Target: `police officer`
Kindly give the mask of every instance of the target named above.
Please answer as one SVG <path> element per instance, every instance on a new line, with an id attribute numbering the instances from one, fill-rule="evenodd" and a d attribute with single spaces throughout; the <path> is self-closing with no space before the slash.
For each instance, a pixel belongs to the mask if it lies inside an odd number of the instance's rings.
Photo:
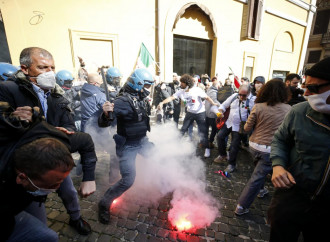
<path id="1" fill-rule="evenodd" d="M 122 75 L 117 67 L 110 67 L 106 72 L 106 80 L 108 84 L 108 88 L 110 97 L 110 100 L 112 103 L 119 92 L 121 88 L 120 84 Z M 101 87 L 103 87 L 104 88 L 102 84 Z"/>
<path id="2" fill-rule="evenodd" d="M 73 86 L 73 82 L 74 78 L 70 72 L 66 70 L 62 70 L 56 73 L 56 81 L 57 83 L 64 91 L 65 92 L 63 96 L 71 103 L 67 106 L 69 106 L 73 112 L 74 116 L 74 121 L 76 126 L 78 130 L 81 130 L 81 111 L 80 96 L 80 92 L 81 86 Z"/>
<path id="3" fill-rule="evenodd" d="M 136 69 L 130 76 L 113 104 L 106 102 L 103 106 L 103 112 L 99 119 L 99 126 L 104 127 L 109 126 L 113 122 L 109 118 L 109 112 L 113 111 L 114 115 L 117 119 L 117 134 L 113 136 L 116 143 L 116 153 L 119 159 L 120 171 L 122 178 L 115 184 L 107 190 L 98 205 L 99 207 L 99 219 L 101 223 L 108 224 L 110 221 L 110 214 L 109 210 L 113 201 L 120 196 L 133 185 L 136 174 L 135 160 L 137 153 L 146 154 L 146 151 L 152 147 L 152 143 L 149 142 L 146 135 L 147 131 L 150 131 L 150 121 L 148 113 L 148 108 L 144 99 L 144 83 L 153 83 L 152 75 L 145 69 Z"/>
<path id="4" fill-rule="evenodd" d="M 15 66 L 8 63 L 0 62 L 0 81 L 5 81 L 16 72 L 20 69 L 19 68 Z"/>
<path id="5" fill-rule="evenodd" d="M 108 88 L 109 92 L 110 102 L 113 103 L 121 88 L 121 79 L 122 75 L 117 67 L 111 67 L 107 69 L 106 74 L 106 81 L 108 85 Z M 110 139 L 109 145 L 110 159 L 109 181 L 110 185 L 116 182 L 120 179 L 119 164 L 119 163 L 118 159 L 116 155 L 115 146 L 116 146 L 113 139 Z M 111 133 L 115 133 L 117 122 L 116 118 L 111 124 L 110 127 L 110 131 Z M 104 88 L 104 85 L 103 84 L 100 86 Z"/>

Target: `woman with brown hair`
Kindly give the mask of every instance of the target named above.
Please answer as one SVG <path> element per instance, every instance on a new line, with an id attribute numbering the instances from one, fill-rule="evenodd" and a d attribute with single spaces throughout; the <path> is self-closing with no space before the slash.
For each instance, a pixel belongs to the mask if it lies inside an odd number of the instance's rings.
<path id="1" fill-rule="evenodd" d="M 286 103 L 288 99 L 289 92 L 282 80 L 277 78 L 269 81 L 262 87 L 258 93 L 255 104 L 243 129 L 247 132 L 253 129 L 253 133 L 250 137 L 249 142 L 250 150 L 253 156 L 256 167 L 253 172 L 250 179 L 239 197 L 237 206 L 235 212 L 236 215 L 242 215 L 249 212 L 249 208 L 256 196 L 262 197 L 269 192 L 264 187 L 265 178 L 272 170 L 272 165 L 270 159 L 271 143 L 274 133 L 282 122 L 286 114 L 290 110 L 291 106 Z"/>

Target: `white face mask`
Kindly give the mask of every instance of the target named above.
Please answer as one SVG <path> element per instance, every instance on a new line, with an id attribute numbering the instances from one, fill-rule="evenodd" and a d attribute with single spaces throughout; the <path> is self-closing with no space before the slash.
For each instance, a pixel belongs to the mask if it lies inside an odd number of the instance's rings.
<path id="1" fill-rule="evenodd" d="M 306 96 L 305 97 L 308 101 L 312 108 L 316 111 L 321 113 L 330 114 L 330 104 L 327 104 L 326 101 L 330 95 L 330 90 L 320 94 L 317 94 Z"/>
<path id="2" fill-rule="evenodd" d="M 56 81 L 55 77 L 55 73 L 53 71 L 49 71 L 41 74 L 36 77 L 37 83 L 38 86 L 43 89 L 49 90 L 54 88 L 55 86 Z"/>
<path id="3" fill-rule="evenodd" d="M 256 91 L 259 91 L 263 84 L 261 83 L 257 83 L 259 84 L 255 84 L 255 87 Z"/>

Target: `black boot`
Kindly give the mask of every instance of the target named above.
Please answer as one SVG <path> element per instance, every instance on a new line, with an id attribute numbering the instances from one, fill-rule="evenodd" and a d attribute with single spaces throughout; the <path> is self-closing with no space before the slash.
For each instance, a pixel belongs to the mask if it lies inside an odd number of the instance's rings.
<path id="1" fill-rule="evenodd" d="M 105 206 L 100 203 L 102 202 L 99 202 L 98 206 L 99 210 L 98 213 L 99 217 L 99 221 L 103 224 L 109 224 L 110 220 L 110 215 L 109 208 L 108 208 Z"/>
<path id="2" fill-rule="evenodd" d="M 72 227 L 80 234 L 83 235 L 88 235 L 91 231 L 91 226 L 84 220 L 83 220 L 81 216 L 78 220 L 74 220 L 70 219 L 69 224 Z"/>

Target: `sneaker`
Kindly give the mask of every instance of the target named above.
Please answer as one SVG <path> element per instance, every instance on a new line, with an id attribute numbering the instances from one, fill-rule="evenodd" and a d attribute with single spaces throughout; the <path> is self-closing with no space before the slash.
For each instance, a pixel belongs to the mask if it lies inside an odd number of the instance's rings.
<path id="1" fill-rule="evenodd" d="M 224 171 L 230 173 L 234 172 L 236 168 L 236 166 L 234 165 L 229 164 Z"/>
<path id="2" fill-rule="evenodd" d="M 258 198 L 262 198 L 270 192 L 265 188 L 262 189 L 261 188 L 257 196 Z"/>
<path id="3" fill-rule="evenodd" d="M 205 149 L 204 157 L 206 158 L 210 157 L 210 149 L 208 148 Z"/>
<path id="4" fill-rule="evenodd" d="M 219 155 L 218 157 L 214 159 L 215 164 L 216 163 L 220 163 L 228 161 L 227 160 L 227 156 L 221 156 Z"/>
<path id="5" fill-rule="evenodd" d="M 244 208 L 238 204 L 234 212 L 235 212 L 235 214 L 240 216 L 241 215 L 248 213 L 249 213 L 249 209 L 245 208 Z"/>

